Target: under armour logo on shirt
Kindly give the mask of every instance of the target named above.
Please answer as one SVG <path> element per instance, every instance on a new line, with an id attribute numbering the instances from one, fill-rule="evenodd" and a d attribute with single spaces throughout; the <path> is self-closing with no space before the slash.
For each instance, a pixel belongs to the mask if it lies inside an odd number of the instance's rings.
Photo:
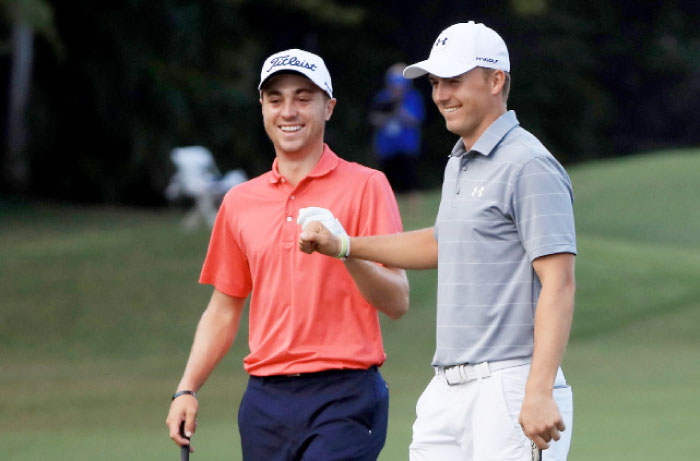
<path id="1" fill-rule="evenodd" d="M 447 37 L 446 37 L 442 39 L 438 38 L 434 46 L 443 45 L 443 47 L 448 39 Z"/>
<path id="2" fill-rule="evenodd" d="M 472 197 L 480 197 L 483 195 L 484 187 L 484 186 L 478 187 L 480 186 L 475 186 L 472 192 Z"/>

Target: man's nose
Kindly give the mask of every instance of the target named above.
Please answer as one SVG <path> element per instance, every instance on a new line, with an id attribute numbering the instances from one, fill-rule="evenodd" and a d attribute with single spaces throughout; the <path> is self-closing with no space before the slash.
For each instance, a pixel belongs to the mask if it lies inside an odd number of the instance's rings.
<path id="1" fill-rule="evenodd" d="M 289 101 L 285 101 L 282 107 L 281 115 L 286 118 L 292 118 L 296 116 L 297 114 L 297 110 L 296 105 L 293 100 Z"/>
<path id="2" fill-rule="evenodd" d="M 449 97 L 449 93 L 446 85 L 439 81 L 434 84 L 433 89 L 433 97 L 435 102 L 439 102 L 446 101 Z"/>

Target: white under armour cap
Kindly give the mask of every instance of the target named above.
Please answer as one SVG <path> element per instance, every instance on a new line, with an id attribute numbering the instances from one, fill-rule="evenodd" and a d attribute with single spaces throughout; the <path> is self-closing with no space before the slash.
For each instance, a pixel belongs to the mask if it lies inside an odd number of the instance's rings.
<path id="1" fill-rule="evenodd" d="M 509 55 L 505 42 L 494 30 L 482 24 L 471 21 L 467 23 L 459 23 L 451 26 L 441 32 L 433 46 L 428 59 L 406 67 L 403 73 L 404 77 L 411 79 L 430 73 L 438 77 L 447 78 L 460 75 L 476 67 L 482 67 L 501 70 L 509 73 L 510 69 Z"/>
<path id="2" fill-rule="evenodd" d="M 308 78 L 331 98 L 333 98 L 333 92 L 331 78 L 326 66 L 322 58 L 312 53 L 298 49 L 290 49 L 273 54 L 266 59 L 262 67 L 258 90 L 261 89 L 265 81 L 273 75 L 282 71 L 299 73 Z"/>

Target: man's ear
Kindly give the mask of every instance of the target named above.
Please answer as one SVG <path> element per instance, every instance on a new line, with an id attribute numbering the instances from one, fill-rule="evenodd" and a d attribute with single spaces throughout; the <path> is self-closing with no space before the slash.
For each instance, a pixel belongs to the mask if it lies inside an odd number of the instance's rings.
<path id="1" fill-rule="evenodd" d="M 497 70 L 491 73 L 491 87 L 492 95 L 496 95 L 501 93 L 505 82 L 505 72 L 501 70 Z"/>
<path id="2" fill-rule="evenodd" d="M 335 106 L 337 102 L 336 98 L 332 98 L 327 101 L 326 105 L 325 116 L 325 120 L 328 121 L 330 120 Z"/>

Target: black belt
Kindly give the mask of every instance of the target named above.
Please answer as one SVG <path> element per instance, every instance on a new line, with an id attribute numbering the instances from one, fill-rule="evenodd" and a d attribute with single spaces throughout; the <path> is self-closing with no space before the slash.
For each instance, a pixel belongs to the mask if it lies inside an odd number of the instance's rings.
<path id="1" fill-rule="evenodd" d="M 315 372 L 300 373 L 294 374 L 276 375 L 260 376 L 250 375 L 250 379 L 263 382 L 277 382 L 294 380 L 305 379 L 324 378 L 332 376 L 359 373 L 365 373 L 369 371 L 377 371 L 378 367 L 375 364 L 367 369 L 332 369 Z"/>

